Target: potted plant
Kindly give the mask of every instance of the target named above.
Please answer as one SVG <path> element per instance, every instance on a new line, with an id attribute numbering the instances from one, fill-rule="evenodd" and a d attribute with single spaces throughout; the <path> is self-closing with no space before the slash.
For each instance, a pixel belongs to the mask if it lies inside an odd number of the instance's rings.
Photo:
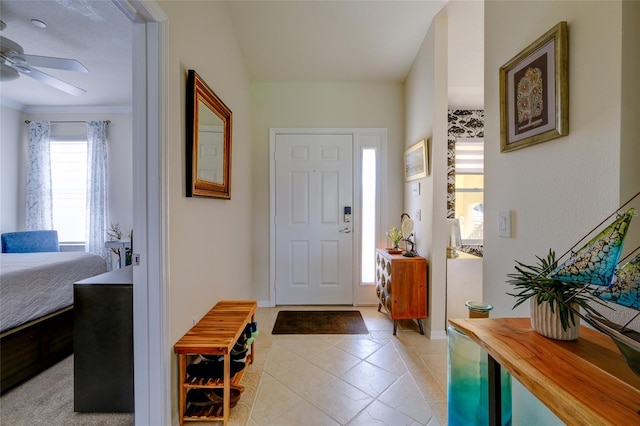
<path id="1" fill-rule="evenodd" d="M 548 275 L 558 267 L 554 251 L 550 249 L 546 258 L 536 257 L 537 261 L 536 265 L 528 265 L 522 262 L 516 261 L 516 273 L 507 274 L 507 283 L 513 286 L 515 291 L 507 294 L 516 298 L 514 308 L 529 300 L 531 305 L 532 328 L 541 334 L 559 340 L 574 340 L 578 338 L 580 319 L 579 308 L 591 314 L 599 317 L 603 316 L 591 306 L 592 301 L 606 307 L 606 305 L 586 290 L 583 284 L 555 280 Z"/>
<path id="2" fill-rule="evenodd" d="M 401 230 L 394 226 L 389 229 L 390 230 L 386 232 L 386 234 L 393 245 L 394 250 L 399 248 L 399 243 L 402 239 L 403 238 L 403 234 Z"/>

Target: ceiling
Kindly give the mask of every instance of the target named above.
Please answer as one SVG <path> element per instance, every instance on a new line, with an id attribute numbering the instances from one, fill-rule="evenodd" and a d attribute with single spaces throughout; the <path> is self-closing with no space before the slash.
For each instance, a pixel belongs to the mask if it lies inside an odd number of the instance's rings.
<path id="1" fill-rule="evenodd" d="M 0 83 L 0 95 L 3 101 L 8 100 L 23 106 L 131 106 L 132 56 L 132 23 L 111 1 L 63 0 L 33 1 L 2 1 L 0 3 L 0 16 L 6 27 L 2 32 L 2 36 L 20 44 L 26 54 L 61 57 L 79 60 L 90 72 L 84 73 L 43 68 L 39 70 L 88 91 L 82 95 L 74 96 L 53 88 L 32 78 L 22 75 L 16 80 Z M 31 24 L 31 19 L 37 19 L 47 23 L 47 28 L 39 28 Z"/>
<path id="2" fill-rule="evenodd" d="M 252 82 L 334 81 L 347 82 L 400 82 L 404 81 L 433 18 L 446 4 L 445 0 L 379 1 L 342 0 L 338 1 L 250 1 L 237 0 L 226 2 L 233 26 Z M 89 74 L 40 68 L 44 72 L 85 89 L 87 93 L 77 96 L 67 94 L 26 76 L 14 81 L 0 83 L 0 96 L 3 101 L 25 106 L 131 106 L 132 55 L 131 22 L 111 1 L 71 0 L 18 1 L 0 0 L 0 14 L 7 27 L 1 35 L 19 43 L 27 54 L 77 59 L 89 69 Z M 450 52 L 449 85 L 462 88 L 482 86 L 482 0 L 470 1 L 451 1 L 448 7 Z M 31 19 L 38 19 L 48 24 L 45 29 L 31 25 Z"/>

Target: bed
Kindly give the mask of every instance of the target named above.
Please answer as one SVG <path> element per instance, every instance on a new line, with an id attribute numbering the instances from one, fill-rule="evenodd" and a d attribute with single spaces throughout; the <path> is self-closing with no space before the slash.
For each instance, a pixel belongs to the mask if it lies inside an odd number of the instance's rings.
<path id="1" fill-rule="evenodd" d="M 39 252 L 35 253 L 0 253 L 0 319 L 1 389 L 2 393 L 53 365 L 73 352 L 73 286 L 74 282 L 106 272 L 107 268 L 106 261 L 98 255 L 82 252 Z"/>

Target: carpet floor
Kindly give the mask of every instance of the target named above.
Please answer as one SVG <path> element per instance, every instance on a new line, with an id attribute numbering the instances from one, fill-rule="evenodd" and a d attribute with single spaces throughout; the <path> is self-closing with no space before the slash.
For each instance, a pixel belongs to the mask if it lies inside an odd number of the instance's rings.
<path id="1" fill-rule="evenodd" d="M 75 413 L 73 407 L 73 354 L 33 378 L 2 395 L 0 399 L 0 424 L 10 426 L 30 426 L 34 425 L 59 426 L 79 425 L 86 426 L 102 425 L 107 426 L 129 426 L 134 424 L 134 413 Z"/>
<path id="2" fill-rule="evenodd" d="M 359 311 L 280 311 L 275 322 L 272 334 L 367 334 L 368 330 L 364 321 Z"/>

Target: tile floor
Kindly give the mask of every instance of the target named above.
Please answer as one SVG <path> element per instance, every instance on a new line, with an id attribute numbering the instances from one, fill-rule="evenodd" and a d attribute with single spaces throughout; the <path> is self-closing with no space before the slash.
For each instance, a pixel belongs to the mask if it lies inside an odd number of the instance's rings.
<path id="1" fill-rule="evenodd" d="M 258 308 L 256 315 L 259 327 L 259 336 L 255 342 L 256 362 L 248 367 L 242 382 L 246 389 L 239 403 L 231 412 L 230 424 L 255 426 L 272 425 L 284 426 L 293 425 L 446 425 L 447 340 L 431 340 L 419 334 L 417 325 L 411 321 L 400 321 L 397 334 L 393 336 L 393 323 L 386 314 L 377 312 L 377 307 L 333 307 L 329 309 L 359 309 L 370 332 L 365 335 L 270 335 L 279 309 L 327 309 L 327 307 L 298 307 Z"/>

